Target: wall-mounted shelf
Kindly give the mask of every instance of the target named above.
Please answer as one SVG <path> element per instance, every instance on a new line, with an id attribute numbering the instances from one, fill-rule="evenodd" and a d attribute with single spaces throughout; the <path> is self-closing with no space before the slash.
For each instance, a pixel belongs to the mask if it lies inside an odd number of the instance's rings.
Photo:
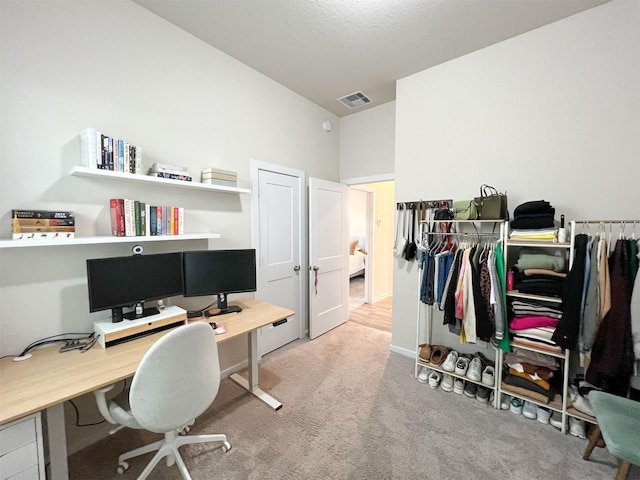
<path id="1" fill-rule="evenodd" d="M 161 241 L 173 241 L 188 240 L 211 239 L 221 238 L 219 233 L 193 233 L 192 234 L 149 236 L 133 236 L 127 237 L 105 236 L 93 236 L 77 237 L 70 239 L 16 240 L 0 240 L 0 248 L 40 247 L 71 245 L 107 244 L 122 243 L 137 243 Z"/>
<path id="2" fill-rule="evenodd" d="M 69 173 L 73 176 L 97 178 L 143 183 L 149 183 L 159 185 L 192 189 L 223 193 L 251 193 L 250 189 L 209 184 L 197 182 L 191 182 L 153 177 L 145 175 L 111 171 L 78 166 L 74 166 Z"/>

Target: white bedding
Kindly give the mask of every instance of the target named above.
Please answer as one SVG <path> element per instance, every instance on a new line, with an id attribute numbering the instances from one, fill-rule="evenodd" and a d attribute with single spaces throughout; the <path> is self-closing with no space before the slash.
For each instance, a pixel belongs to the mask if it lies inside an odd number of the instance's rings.
<path id="1" fill-rule="evenodd" d="M 366 256 L 360 250 L 355 250 L 353 255 L 349 255 L 349 276 L 351 277 L 359 274 L 364 273 L 365 264 L 365 260 Z"/>

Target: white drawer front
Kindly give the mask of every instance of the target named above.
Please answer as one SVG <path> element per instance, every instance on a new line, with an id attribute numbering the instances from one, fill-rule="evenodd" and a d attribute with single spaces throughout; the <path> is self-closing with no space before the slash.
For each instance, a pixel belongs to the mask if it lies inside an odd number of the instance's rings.
<path id="1" fill-rule="evenodd" d="M 38 480 L 40 479 L 38 466 L 36 465 L 32 467 L 9 478 L 8 480 Z"/>
<path id="2" fill-rule="evenodd" d="M 33 442 L 8 453 L 0 458 L 0 471 L 3 479 L 12 477 L 12 476 L 24 471 L 33 466 L 37 466 L 38 462 L 37 446 L 36 442 Z"/>
<path id="3" fill-rule="evenodd" d="M 5 454 L 36 440 L 35 418 L 31 417 L 24 420 L 18 421 L 5 427 L 0 430 L 0 456 L 5 455 Z"/>

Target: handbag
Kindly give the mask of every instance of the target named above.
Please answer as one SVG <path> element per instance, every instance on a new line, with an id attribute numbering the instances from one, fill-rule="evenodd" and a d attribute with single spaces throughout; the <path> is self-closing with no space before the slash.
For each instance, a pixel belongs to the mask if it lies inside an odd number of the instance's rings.
<path id="1" fill-rule="evenodd" d="M 472 200 L 464 200 L 462 201 L 455 201 L 453 205 L 454 220 L 476 220 L 478 217 L 476 203 Z"/>
<path id="2" fill-rule="evenodd" d="M 406 248 L 407 244 L 407 239 L 404 234 L 404 231 L 400 233 L 400 228 L 401 222 L 403 225 L 403 231 L 404 229 L 404 223 L 405 213 L 404 206 L 401 206 L 398 212 L 397 220 L 396 225 L 396 239 L 394 249 L 394 255 L 399 258 L 402 258 Z M 398 235 L 401 234 L 401 236 Z"/>
<path id="3" fill-rule="evenodd" d="M 499 193 L 494 187 L 484 184 L 480 188 L 480 197 L 475 197 L 474 200 L 478 213 L 478 218 L 482 220 L 495 220 L 508 219 L 507 202 L 507 197 L 506 193 Z"/>
<path id="4" fill-rule="evenodd" d="M 404 258 L 408 261 L 413 260 L 416 256 L 417 250 L 417 246 L 415 242 L 415 207 L 412 207 L 411 228 L 410 226 L 411 239 L 407 245 L 405 251 Z"/>

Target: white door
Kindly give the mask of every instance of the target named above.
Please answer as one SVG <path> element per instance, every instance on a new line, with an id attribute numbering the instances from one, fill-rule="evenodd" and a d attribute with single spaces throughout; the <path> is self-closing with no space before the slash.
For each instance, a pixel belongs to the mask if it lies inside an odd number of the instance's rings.
<path id="1" fill-rule="evenodd" d="M 303 336 L 304 303 L 302 299 L 305 272 L 302 268 L 302 247 L 304 236 L 302 230 L 303 221 L 301 216 L 304 211 L 304 200 L 303 193 L 304 177 L 299 175 L 301 172 L 292 171 L 288 173 L 269 171 L 262 165 L 257 170 L 257 207 L 257 226 L 258 238 L 254 240 L 258 253 L 257 277 L 258 277 L 256 298 L 293 310 L 296 314 L 280 323 L 263 327 L 259 336 L 259 354 L 263 355 Z"/>
<path id="2" fill-rule="evenodd" d="M 347 321 L 348 317 L 349 289 L 348 260 L 348 189 L 347 185 L 309 177 L 309 337 L 312 339 Z"/>

